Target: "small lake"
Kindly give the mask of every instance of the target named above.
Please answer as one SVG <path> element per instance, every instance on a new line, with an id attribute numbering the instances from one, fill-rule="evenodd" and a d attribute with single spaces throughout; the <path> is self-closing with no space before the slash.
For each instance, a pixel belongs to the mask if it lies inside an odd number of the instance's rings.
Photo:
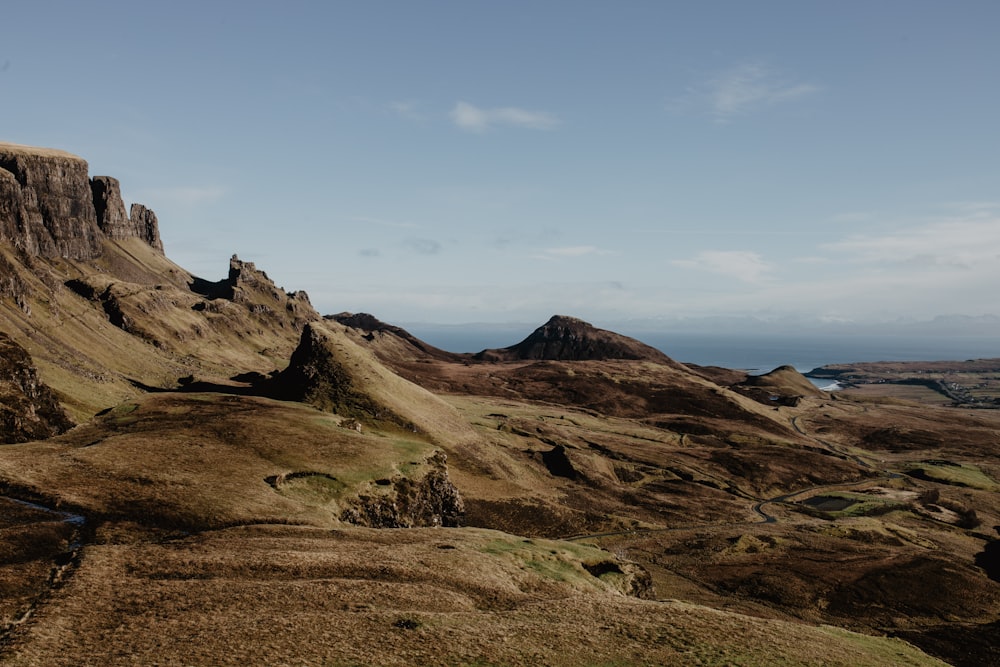
<path id="1" fill-rule="evenodd" d="M 806 505 L 814 509 L 825 512 L 835 512 L 842 511 L 856 504 L 856 500 L 833 496 L 828 496 L 821 495 L 811 497 L 802 501 L 801 504 Z"/>

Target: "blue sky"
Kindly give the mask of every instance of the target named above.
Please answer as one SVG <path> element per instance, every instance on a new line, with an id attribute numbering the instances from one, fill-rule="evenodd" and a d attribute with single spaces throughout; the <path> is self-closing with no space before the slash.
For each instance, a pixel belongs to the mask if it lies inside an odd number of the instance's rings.
<path id="1" fill-rule="evenodd" d="M 288 290 L 305 289 L 320 312 L 365 311 L 392 322 L 540 322 L 557 312 L 600 323 L 626 319 L 724 316 L 863 322 L 1000 313 L 1000 2 L 835 2 L 478 2 L 37 2 L 5 5 L 0 48 L 0 140 L 65 149 L 89 160 L 91 172 L 120 178 L 124 197 L 155 209 L 168 256 L 202 278 L 221 279 L 232 253 L 255 263 Z"/>

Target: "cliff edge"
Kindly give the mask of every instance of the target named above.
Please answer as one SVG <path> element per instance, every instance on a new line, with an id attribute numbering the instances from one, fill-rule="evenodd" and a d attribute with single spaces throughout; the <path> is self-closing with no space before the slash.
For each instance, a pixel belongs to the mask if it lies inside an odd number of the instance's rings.
<path id="1" fill-rule="evenodd" d="M 33 257 L 91 260 L 102 255 L 102 241 L 138 237 L 162 253 L 162 245 L 155 215 L 142 205 L 133 205 L 130 217 L 126 216 L 117 179 L 98 175 L 92 181 L 88 175 L 88 163 L 80 157 L 64 151 L 0 142 L 0 239 L 8 241 L 20 252 Z"/>

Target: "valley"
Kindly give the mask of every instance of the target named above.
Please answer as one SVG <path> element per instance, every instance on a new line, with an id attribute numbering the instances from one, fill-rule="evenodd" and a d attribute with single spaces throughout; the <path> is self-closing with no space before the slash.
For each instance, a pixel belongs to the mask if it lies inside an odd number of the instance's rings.
<path id="1" fill-rule="evenodd" d="M 369 314 L 320 315 L 303 292 L 287 292 L 256 266 L 232 256 L 226 277 L 215 282 L 192 275 L 166 258 L 151 210 L 126 215 L 113 179 L 88 179 L 86 161 L 62 152 L 0 143 L 0 408 L 0 663 L 14 665 L 164 664 L 469 665 L 639 665 L 666 664 L 982 665 L 1000 662 L 995 638 L 1000 615 L 1000 410 L 985 409 L 997 360 L 919 366 L 870 364 L 821 369 L 854 389 L 825 393 L 788 365 L 757 377 L 738 370 L 684 364 L 640 342 L 568 316 L 555 315 L 520 343 L 474 354 L 451 354 Z M 969 386 L 975 402 L 899 392 L 911 377 Z"/>

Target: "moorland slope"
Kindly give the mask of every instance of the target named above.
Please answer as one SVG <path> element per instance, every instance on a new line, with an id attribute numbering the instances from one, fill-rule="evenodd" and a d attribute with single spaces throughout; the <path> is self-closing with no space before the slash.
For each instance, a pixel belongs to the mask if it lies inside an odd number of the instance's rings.
<path id="1" fill-rule="evenodd" d="M 62 152 L 0 143 L 0 402 L 4 441 L 0 452 L 0 662 L 13 665 L 148 664 L 679 664 L 974 665 L 1000 661 L 994 640 L 1000 605 L 998 412 L 824 393 L 790 367 L 757 378 L 732 370 L 689 367 L 637 341 L 558 315 L 517 345 L 473 355 L 447 353 L 369 315 L 319 316 L 303 292 L 286 292 L 252 264 L 232 257 L 226 277 L 214 282 L 192 275 L 165 257 L 154 213 L 140 206 L 125 215 L 117 179 L 87 176 L 86 161 Z"/>

